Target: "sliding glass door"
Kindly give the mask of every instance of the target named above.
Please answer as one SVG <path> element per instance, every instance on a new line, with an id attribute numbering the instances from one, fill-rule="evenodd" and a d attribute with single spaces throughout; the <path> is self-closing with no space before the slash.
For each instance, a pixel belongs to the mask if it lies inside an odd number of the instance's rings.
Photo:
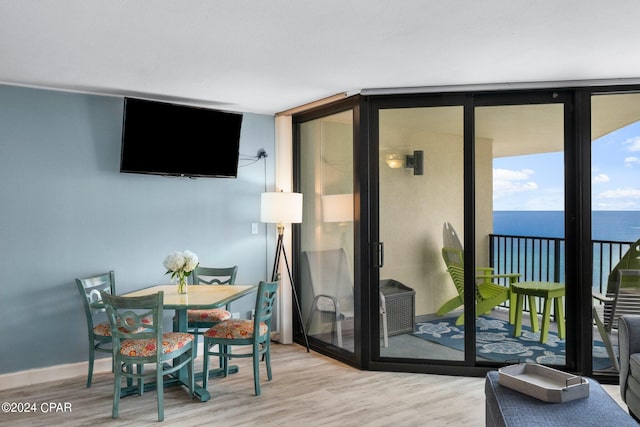
<path id="1" fill-rule="evenodd" d="M 476 361 L 504 363 L 508 361 L 524 361 L 549 365 L 566 365 L 565 300 L 565 169 L 565 105 L 561 103 L 515 104 L 481 106 L 475 107 L 475 203 L 476 319 Z"/>
<path id="2" fill-rule="evenodd" d="M 380 357 L 388 358 L 426 359 L 464 361 L 464 330 L 455 324 L 464 307 L 462 281 L 452 279 L 443 260 L 443 227 L 447 224 L 456 224 L 458 233 L 463 233 L 464 204 L 463 197 L 464 174 L 463 159 L 463 105 L 401 108 L 381 108 L 377 110 L 379 147 L 378 176 L 378 192 L 379 240 L 384 252 L 384 260 L 379 267 L 379 281 L 371 288 L 378 291 L 379 333 L 378 345 Z M 448 345 L 442 345 L 442 339 L 447 339 Z"/>
<path id="3" fill-rule="evenodd" d="M 508 362 L 523 361 L 559 366 L 575 366 L 575 361 L 567 361 L 566 302 L 567 297 L 565 227 L 565 150 L 570 112 L 567 94 L 549 93 L 524 96 L 483 95 L 473 98 L 446 98 L 425 96 L 419 100 L 376 100 L 371 109 L 373 134 L 378 152 L 376 187 L 377 214 L 372 225 L 378 232 L 374 242 L 383 256 L 374 256 L 370 300 L 380 301 L 372 314 L 372 342 L 381 361 L 439 365 L 498 366 Z"/>

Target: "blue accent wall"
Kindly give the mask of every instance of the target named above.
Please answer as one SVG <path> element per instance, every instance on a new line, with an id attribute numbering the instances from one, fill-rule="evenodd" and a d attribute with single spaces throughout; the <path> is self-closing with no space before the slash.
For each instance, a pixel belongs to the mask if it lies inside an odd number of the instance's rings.
<path id="1" fill-rule="evenodd" d="M 68 93 L 0 85 L 0 317 L 0 374 L 87 360 L 88 350 L 85 319 L 74 279 L 114 270 L 118 294 L 169 281 L 161 262 L 170 251 L 188 249 L 197 254 L 203 266 L 239 265 L 237 283 L 254 284 L 266 279 L 270 271 L 266 225 L 259 222 L 260 192 L 273 190 L 274 117 L 265 115 L 244 114 L 240 147 L 241 161 L 237 179 L 198 178 L 193 179 L 119 173 L 123 98 Z M 254 304 L 249 295 L 231 307 L 244 317 Z M 254 163 L 242 159 L 242 155 L 254 156 L 261 147 L 271 155 Z M 176 141 L 176 156 L 190 156 L 186 142 Z M 251 235 L 252 222 L 259 223 L 259 234 Z"/>

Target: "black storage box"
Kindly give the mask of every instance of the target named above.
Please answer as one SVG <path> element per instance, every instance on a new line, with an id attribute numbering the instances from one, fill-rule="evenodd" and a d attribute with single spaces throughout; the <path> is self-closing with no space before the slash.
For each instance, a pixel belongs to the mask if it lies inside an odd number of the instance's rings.
<path id="1" fill-rule="evenodd" d="M 411 288 L 393 279 L 385 279 L 380 281 L 380 290 L 385 299 L 386 306 L 385 306 L 387 318 L 388 335 L 390 336 L 414 332 L 415 326 L 415 291 Z"/>

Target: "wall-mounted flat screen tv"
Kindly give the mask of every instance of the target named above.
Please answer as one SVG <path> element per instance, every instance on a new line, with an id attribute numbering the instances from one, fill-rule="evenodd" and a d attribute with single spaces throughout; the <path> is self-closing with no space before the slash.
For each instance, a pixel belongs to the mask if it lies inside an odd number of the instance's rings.
<path id="1" fill-rule="evenodd" d="M 121 172 L 193 177 L 237 177 L 242 114 L 125 97 L 120 168 Z"/>

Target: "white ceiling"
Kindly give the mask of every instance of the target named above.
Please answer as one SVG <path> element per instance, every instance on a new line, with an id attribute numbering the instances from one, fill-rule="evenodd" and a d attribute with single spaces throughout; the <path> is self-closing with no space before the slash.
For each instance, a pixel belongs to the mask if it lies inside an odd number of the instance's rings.
<path id="1" fill-rule="evenodd" d="M 131 96 L 215 107 L 228 110 L 271 114 L 341 92 L 356 93 L 365 88 L 383 88 L 614 79 L 637 79 L 640 75 L 640 58 L 638 54 L 640 3 L 636 0 L 601 1 L 597 0 L 385 0 L 129 0 L 0 0 L 0 83 L 121 96 Z"/>

